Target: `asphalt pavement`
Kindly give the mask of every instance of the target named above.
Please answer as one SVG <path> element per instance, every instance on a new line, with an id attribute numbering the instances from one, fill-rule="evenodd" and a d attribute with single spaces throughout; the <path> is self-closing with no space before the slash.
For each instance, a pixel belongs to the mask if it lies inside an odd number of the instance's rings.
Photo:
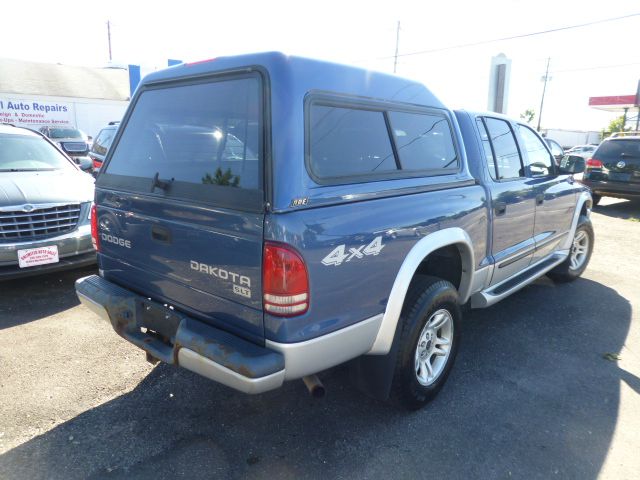
<path id="1" fill-rule="evenodd" d="M 411 414 L 365 397 L 349 383 L 347 368 L 341 367 L 320 374 L 328 393 L 323 400 L 312 399 L 299 381 L 259 396 L 246 396 L 181 369 L 147 363 L 142 352 L 126 342 L 78 302 L 72 286 L 75 279 L 93 272 L 88 269 L 0 283 L 0 479 L 171 478 L 345 478 L 409 478 L 640 479 L 640 254 L 640 203 L 606 199 L 592 213 L 597 243 L 591 262 L 582 279 L 569 284 L 555 284 L 545 277 L 493 307 L 466 313 L 459 356 L 446 386 L 427 408 Z"/>

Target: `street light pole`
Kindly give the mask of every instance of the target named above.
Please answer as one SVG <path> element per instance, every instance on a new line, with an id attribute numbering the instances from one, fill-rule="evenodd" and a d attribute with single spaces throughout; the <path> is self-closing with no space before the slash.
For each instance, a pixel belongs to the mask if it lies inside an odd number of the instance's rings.
<path id="1" fill-rule="evenodd" d="M 110 21 L 107 21 L 107 28 L 108 40 L 109 58 L 110 63 L 112 60 L 112 53 L 111 40 L 110 25 Z"/>
<path id="2" fill-rule="evenodd" d="M 396 41 L 394 59 L 394 64 L 393 73 L 395 74 L 397 70 L 397 63 L 399 44 L 400 23 L 398 20 L 397 24 Z"/>
<path id="3" fill-rule="evenodd" d="M 544 101 L 546 90 L 547 83 L 550 78 L 549 77 L 549 72 L 550 56 L 547 60 L 546 69 L 545 74 L 543 78 L 544 82 L 543 89 L 540 106 L 540 110 L 538 116 L 537 131 L 540 132 L 541 121 L 544 102 Z"/>

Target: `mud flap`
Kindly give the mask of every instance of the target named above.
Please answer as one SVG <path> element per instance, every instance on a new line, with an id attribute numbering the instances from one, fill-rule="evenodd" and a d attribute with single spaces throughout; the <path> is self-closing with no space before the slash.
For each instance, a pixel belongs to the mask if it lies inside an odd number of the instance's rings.
<path id="1" fill-rule="evenodd" d="M 401 322 L 399 321 L 397 325 L 390 351 L 385 355 L 363 355 L 349 362 L 349 372 L 351 380 L 356 387 L 362 392 L 368 396 L 381 401 L 385 401 L 389 399 L 392 384 L 396 365 L 399 346 L 399 333 Z"/>

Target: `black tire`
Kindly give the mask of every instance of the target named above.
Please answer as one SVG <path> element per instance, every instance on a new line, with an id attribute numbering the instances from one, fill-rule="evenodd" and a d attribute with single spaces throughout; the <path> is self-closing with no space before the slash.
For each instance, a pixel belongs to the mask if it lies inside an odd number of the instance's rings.
<path id="1" fill-rule="evenodd" d="M 593 206 L 595 206 L 599 204 L 601 200 L 602 196 L 597 194 L 592 194 L 592 200 Z"/>
<path id="2" fill-rule="evenodd" d="M 588 265 L 593 249 L 595 237 L 591 221 L 588 217 L 582 215 L 579 219 L 574 236 L 574 240 L 579 234 L 579 232 L 584 232 L 588 238 L 588 242 L 586 256 L 578 268 L 572 268 L 571 261 L 575 246 L 572 244 L 571 250 L 567 259 L 562 263 L 546 274 L 552 279 L 557 282 L 570 282 L 580 277 Z"/>
<path id="3" fill-rule="evenodd" d="M 410 286 L 400 320 L 398 352 L 391 392 L 391 401 L 411 410 L 419 409 L 435 397 L 446 381 L 456 357 L 460 335 L 461 319 L 462 317 L 457 290 L 450 282 L 428 276 L 417 276 Z M 418 360 L 418 342 L 422 334 L 429 334 L 426 324 L 430 319 L 435 319 L 439 312 L 445 310 L 449 313 L 452 331 L 448 334 L 451 340 L 448 354 L 439 367 L 439 373 L 432 382 L 427 385 L 420 382 L 416 364 Z M 425 342 L 422 341 L 422 351 L 428 363 L 432 357 L 434 362 L 440 362 L 437 354 L 425 349 Z M 439 342 L 438 332 L 443 336 L 442 329 L 436 329 L 432 347 L 438 350 L 446 346 Z M 435 345 L 440 345 L 439 349 Z"/>

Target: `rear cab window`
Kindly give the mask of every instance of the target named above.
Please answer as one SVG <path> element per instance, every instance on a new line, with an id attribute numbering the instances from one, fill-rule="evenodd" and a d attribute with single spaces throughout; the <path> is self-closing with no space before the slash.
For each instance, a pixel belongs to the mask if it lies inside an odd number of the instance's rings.
<path id="1" fill-rule="evenodd" d="M 96 138 L 93 143 L 92 148 L 92 152 L 96 153 L 100 155 L 105 155 L 110 147 L 116 132 L 116 128 L 106 128 L 101 130 Z"/>
<path id="2" fill-rule="evenodd" d="M 307 101 L 307 169 L 314 180 L 321 184 L 341 184 L 420 176 L 431 176 L 456 173 L 460 170 L 460 159 L 456 149 L 449 118 L 442 112 L 432 109 L 408 109 L 402 106 L 362 103 L 351 103 L 346 100 L 321 97 Z"/>
<path id="3" fill-rule="evenodd" d="M 114 146 L 98 184 L 105 187 L 149 194 L 155 177 L 169 185 L 164 191 L 156 189 L 154 194 L 241 210 L 258 211 L 263 208 L 263 102 L 262 80 L 258 73 L 218 77 L 205 80 L 180 81 L 146 88 L 141 91 L 129 116 L 120 127 L 122 133 Z"/>

